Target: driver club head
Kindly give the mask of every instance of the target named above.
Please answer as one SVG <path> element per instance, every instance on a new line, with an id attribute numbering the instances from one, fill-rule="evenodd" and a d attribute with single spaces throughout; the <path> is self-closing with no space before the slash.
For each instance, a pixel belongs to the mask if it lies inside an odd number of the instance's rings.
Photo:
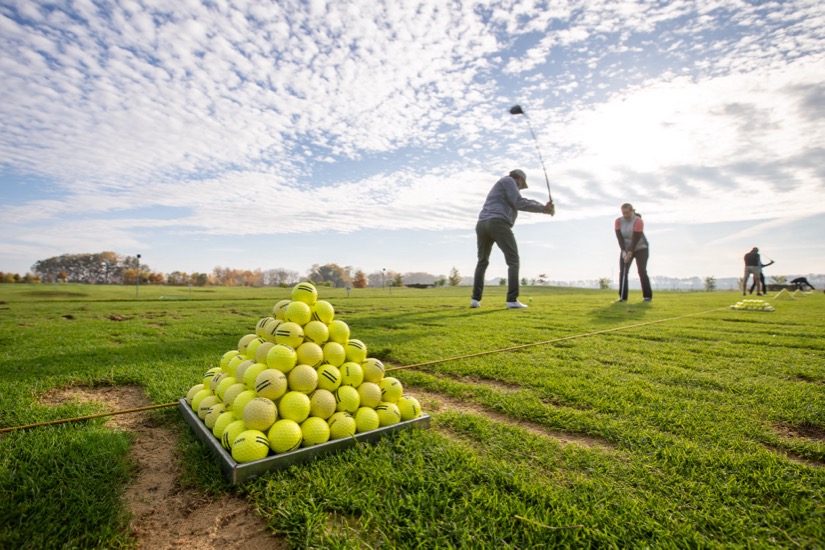
<path id="1" fill-rule="evenodd" d="M 519 105 L 514 105 L 514 106 L 510 108 L 509 113 L 515 115 L 520 114 L 524 114 L 524 112 L 521 106 Z"/>

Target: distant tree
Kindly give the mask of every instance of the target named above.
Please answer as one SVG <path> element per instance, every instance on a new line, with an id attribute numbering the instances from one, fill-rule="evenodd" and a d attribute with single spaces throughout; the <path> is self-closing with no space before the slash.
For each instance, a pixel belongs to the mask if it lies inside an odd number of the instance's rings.
<path id="1" fill-rule="evenodd" d="M 137 278 L 137 269 L 133 268 L 129 269 L 124 269 L 122 272 L 122 284 L 127 285 L 135 285 Z"/>
<path id="2" fill-rule="evenodd" d="M 204 273 L 193 273 L 190 279 L 191 283 L 195 286 L 202 287 L 207 285 L 208 281 L 208 274 Z"/>
<path id="3" fill-rule="evenodd" d="M 92 260 L 100 263 L 102 270 L 102 278 L 101 282 L 105 284 L 111 284 L 112 280 L 116 281 L 120 279 L 120 270 L 123 268 L 124 262 L 122 257 L 114 252 L 110 251 L 105 251 L 97 255 L 98 256 Z"/>
<path id="4" fill-rule="evenodd" d="M 334 263 L 321 265 L 315 264 L 309 269 L 308 278 L 317 283 L 327 282 L 336 287 L 345 287 L 350 281 L 349 273 L 346 269 Z"/>
<path id="5" fill-rule="evenodd" d="M 610 288 L 611 280 L 612 279 L 605 277 L 603 277 L 598 280 L 598 285 L 600 290 L 606 290 Z"/>
<path id="6" fill-rule="evenodd" d="M 260 269 L 254 270 L 245 270 L 239 274 L 239 278 L 243 285 L 249 287 L 258 287 L 263 286 L 263 275 Z"/>
<path id="7" fill-rule="evenodd" d="M 67 254 L 37 261 L 31 268 L 33 274 L 40 276 L 42 280 L 50 282 L 59 280 L 97 284 L 108 284 L 114 281 L 119 282 L 124 268 L 136 268 L 135 258 L 125 257 L 110 251 L 93 254 Z"/>
<path id="8" fill-rule="evenodd" d="M 168 285 L 173 286 L 184 286 L 190 284 L 190 277 L 186 272 L 175 271 L 166 275 L 166 281 Z"/>
<path id="9" fill-rule="evenodd" d="M 381 288 L 385 281 L 386 274 L 382 271 L 374 271 L 367 275 L 367 282 L 369 287 L 377 288 Z"/>
<path id="10" fill-rule="evenodd" d="M 788 278 L 784 275 L 774 275 L 776 276 L 771 276 L 771 280 L 773 284 L 779 285 L 783 285 L 787 283 Z"/>
<path id="11" fill-rule="evenodd" d="M 367 279 L 365 274 L 360 268 L 356 272 L 352 281 L 352 286 L 355 288 L 367 288 Z"/>
<path id="12" fill-rule="evenodd" d="M 716 288 L 716 280 L 714 276 L 706 276 L 704 279 L 704 285 L 705 291 L 711 292 L 715 290 Z"/>
<path id="13" fill-rule="evenodd" d="M 55 281 L 58 277 L 58 273 L 66 273 L 66 279 L 68 279 L 68 274 L 71 270 L 71 262 L 69 254 L 61 256 L 49 258 L 44 260 L 40 260 L 31 266 L 33 272 L 42 276 L 46 281 Z"/>
<path id="14" fill-rule="evenodd" d="M 404 282 L 408 285 L 411 284 L 433 284 L 437 277 L 431 273 L 423 272 L 408 272 L 403 275 Z"/>
<path id="15" fill-rule="evenodd" d="M 213 270 L 212 275 L 216 285 L 223 286 L 234 286 L 235 284 L 234 273 L 232 269 L 225 267 L 216 266 Z"/>
<path id="16" fill-rule="evenodd" d="M 523 286 L 527 286 L 528 284 L 528 279 L 525 277 L 524 276 L 521 280 L 521 285 Z"/>
<path id="17" fill-rule="evenodd" d="M 216 267 L 213 269 L 212 280 L 216 285 L 229 286 L 250 286 L 254 287 L 263 286 L 264 276 L 263 272 L 259 269 L 253 270 L 248 270 L 234 269 L 226 267 Z"/>
<path id="18" fill-rule="evenodd" d="M 453 266 L 450 271 L 448 281 L 450 286 L 456 286 L 460 284 L 462 278 L 457 268 Z"/>
<path id="19" fill-rule="evenodd" d="M 433 284 L 437 287 L 442 287 L 446 285 L 447 283 L 447 279 L 443 276 L 435 280 Z"/>
<path id="20" fill-rule="evenodd" d="M 547 279 L 547 275 L 545 274 L 539 274 L 535 280 L 534 279 L 534 284 L 544 285 L 545 284 Z"/>
<path id="21" fill-rule="evenodd" d="M 399 287 L 403 286 L 403 275 L 399 273 L 396 273 L 392 280 L 394 286 Z"/>
<path id="22" fill-rule="evenodd" d="M 162 273 L 151 272 L 147 274 L 147 282 L 151 284 L 163 284 L 166 276 Z"/>
<path id="23" fill-rule="evenodd" d="M 264 277 L 264 281 L 263 284 L 267 286 L 292 286 L 296 284 L 300 281 L 300 274 L 296 271 L 290 270 L 283 268 L 269 269 L 263 273 Z"/>
<path id="24" fill-rule="evenodd" d="M 499 283 L 498 281 L 499 286 L 506 286 L 507 284 L 507 278 L 502 277 L 500 278 L 499 279 Z"/>

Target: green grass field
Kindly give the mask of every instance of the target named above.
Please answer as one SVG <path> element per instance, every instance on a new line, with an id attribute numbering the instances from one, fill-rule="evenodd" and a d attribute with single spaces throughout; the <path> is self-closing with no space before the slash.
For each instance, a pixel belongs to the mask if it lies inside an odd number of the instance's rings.
<path id="1" fill-rule="evenodd" d="M 526 287 L 521 297 L 530 310 L 505 311 L 503 287 L 488 288 L 481 310 L 470 310 L 468 287 L 429 289 L 360 290 L 318 289 L 372 355 L 396 367 L 579 335 L 589 335 L 536 346 L 392 371 L 432 417 L 431 430 L 411 430 L 232 488 L 173 407 L 153 412 L 158 421 L 179 431 L 185 481 L 211 494 L 235 492 L 250 500 L 274 532 L 296 547 L 331 548 L 447 547 L 480 548 L 603 547 L 823 547 L 825 538 L 825 297 L 820 292 L 791 301 L 772 301 L 774 313 L 732 311 L 728 307 L 742 298 L 735 293 L 657 293 L 654 302 L 645 305 L 636 291 L 628 304 L 617 304 L 614 291 Z M 41 405 L 37 397 L 56 387 L 140 384 L 157 404 L 178 400 L 281 299 L 289 297 L 289 289 L 185 289 L 146 287 L 101 287 L 78 285 L 0 285 L 0 428 L 98 413 L 95 404 Z M 0 434 L 0 548 L 109 547 L 134 545 L 121 496 L 135 468 L 129 459 L 130 435 L 107 429 L 99 419 Z"/>

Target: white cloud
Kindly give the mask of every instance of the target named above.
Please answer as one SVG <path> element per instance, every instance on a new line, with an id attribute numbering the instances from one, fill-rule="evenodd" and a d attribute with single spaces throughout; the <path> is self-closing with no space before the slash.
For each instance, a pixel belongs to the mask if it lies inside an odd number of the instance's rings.
<path id="1" fill-rule="evenodd" d="M 630 193 L 656 201 L 659 193 L 664 194 L 668 214 L 689 222 L 698 203 L 709 202 L 701 218 L 706 221 L 749 219 L 763 216 L 770 211 L 779 216 L 823 211 L 818 202 L 799 203 L 800 194 L 821 192 L 823 185 L 821 174 L 814 171 L 799 155 L 825 149 L 825 133 L 815 105 L 806 105 L 806 93 L 822 88 L 821 75 L 825 73 L 825 62 L 817 60 L 764 68 L 759 71 L 696 80 L 681 77 L 649 84 L 613 97 L 610 101 L 582 109 L 567 123 L 544 135 L 543 148 L 548 151 L 571 151 L 555 155 L 553 170 L 564 187 L 564 173 L 585 175 L 583 184 L 598 182 L 620 195 Z M 755 189 L 770 192 L 771 202 L 765 203 L 765 194 L 748 192 Z M 643 187 L 637 187 L 634 177 L 645 182 Z"/>
<path id="2" fill-rule="evenodd" d="M 0 120 L 0 175 L 36 175 L 50 181 L 51 195 L 12 201 L 0 196 L 0 228 L 16 237 L 0 251 L 18 256 L 27 243 L 39 250 L 56 234 L 55 249 L 84 250 L 93 242 L 112 249 L 135 246 L 141 230 L 165 231 L 167 235 L 247 235 L 372 230 L 456 230 L 471 228 L 489 186 L 515 165 L 531 174 L 530 198 L 544 200 L 542 170 L 526 126 L 505 111 L 514 101 L 524 104 L 537 131 L 552 180 L 560 220 L 613 219 L 617 205 L 630 199 L 655 222 L 714 222 L 808 216 L 823 212 L 817 201 L 799 201 L 800 194 L 821 195 L 824 175 L 816 151 L 825 150 L 822 108 L 825 42 L 820 33 L 825 17 L 817 2 L 750 4 L 735 1 L 687 2 L 502 1 L 493 3 L 393 2 L 264 2 L 228 3 L 121 1 L 106 12 L 87 0 L 55 8 L 36 2 L 7 2 L 0 10 Z M 545 224 L 543 217 L 522 216 L 519 225 Z M 117 231 L 103 230 L 118 218 Z"/>

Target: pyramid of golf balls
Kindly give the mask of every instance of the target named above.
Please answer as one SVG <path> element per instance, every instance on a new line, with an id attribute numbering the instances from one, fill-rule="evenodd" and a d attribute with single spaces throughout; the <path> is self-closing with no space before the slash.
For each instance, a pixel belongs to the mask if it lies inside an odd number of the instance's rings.
<path id="1" fill-rule="evenodd" d="M 762 311 L 771 312 L 775 309 L 767 302 L 763 300 L 750 300 L 743 300 L 738 302 L 734 305 L 730 306 L 731 309 L 739 310 L 756 311 Z"/>
<path id="2" fill-rule="evenodd" d="M 237 348 L 222 354 L 220 366 L 208 369 L 201 382 L 187 392 L 186 401 L 237 463 L 244 463 L 369 431 L 419 417 L 421 413 L 420 404 L 413 396 L 404 395 L 402 384 L 395 378 L 386 376 L 381 360 L 367 356 L 367 346 L 361 341 L 350 337 L 350 329 L 344 321 L 335 318 L 334 308 L 329 302 L 317 299 L 317 290 L 311 283 L 301 282 L 292 289 L 291 300 L 282 300 L 274 305 L 271 316 L 260 319 L 253 332 L 240 338 Z"/>

